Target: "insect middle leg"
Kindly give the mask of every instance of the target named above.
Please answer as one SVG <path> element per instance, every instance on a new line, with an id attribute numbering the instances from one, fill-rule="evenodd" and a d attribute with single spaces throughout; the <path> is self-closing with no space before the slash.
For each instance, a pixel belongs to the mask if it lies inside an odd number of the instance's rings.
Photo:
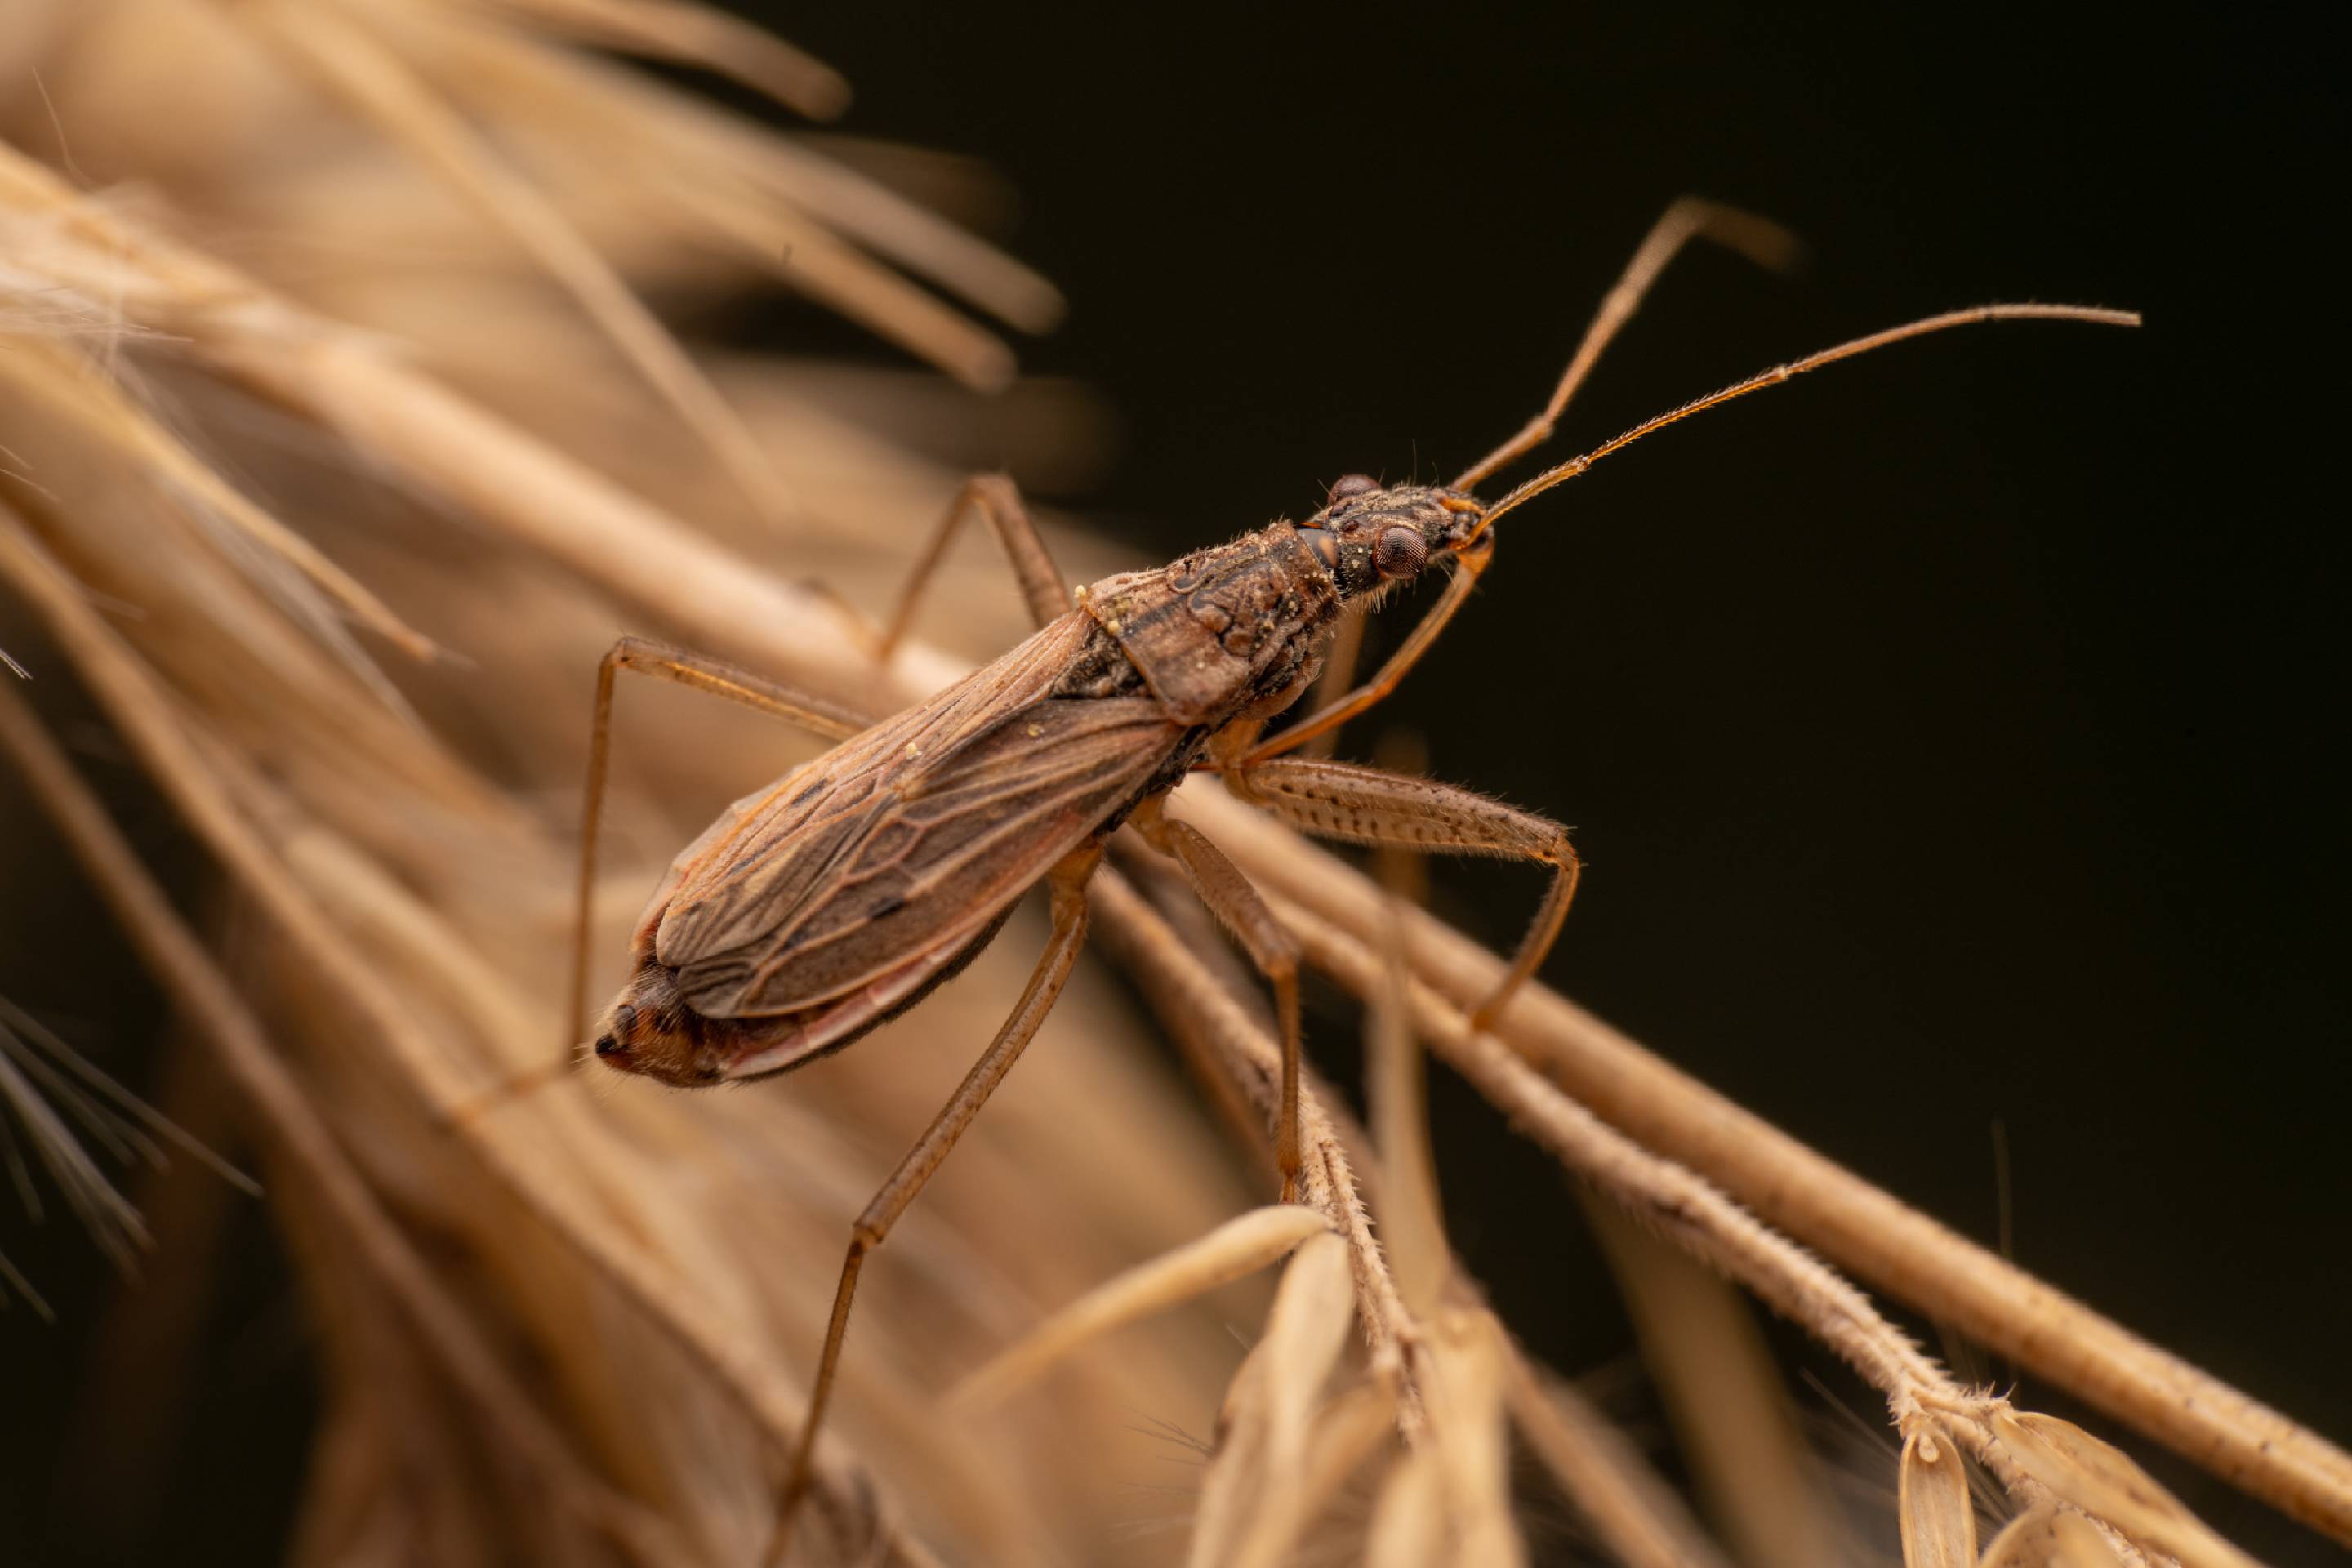
<path id="1" fill-rule="evenodd" d="M 887 660 L 908 627 L 917 603 L 965 520 L 975 512 L 985 518 L 999 539 L 1017 579 L 1033 619 L 1041 628 L 1071 608 L 1071 594 L 1022 501 L 1017 487 L 1006 475 L 979 475 L 966 480 L 944 513 L 923 553 L 919 557 L 891 617 L 877 641 L 877 661 Z"/>
<path id="2" fill-rule="evenodd" d="M 1190 825 L 1166 817 L 1160 796 L 1142 802 L 1129 819 L 1148 843 L 1177 862 L 1206 907 L 1241 943 L 1275 992 L 1281 1042 L 1280 1106 L 1275 1150 L 1283 1203 L 1296 1202 L 1301 1155 L 1298 1105 L 1301 1050 L 1298 944 L 1244 875 L 1213 842 Z"/>
<path id="3" fill-rule="evenodd" d="M 1561 825 L 1458 787 L 1345 763 L 1298 758 L 1284 758 L 1259 763 L 1239 762 L 1223 775 L 1233 792 L 1311 835 L 1357 843 L 1461 854 L 1523 858 L 1554 868 L 1552 879 L 1528 933 L 1500 982 L 1469 1016 L 1472 1028 L 1486 1028 L 1542 962 L 1557 939 L 1580 878 L 1580 863 Z"/>
<path id="4" fill-rule="evenodd" d="M 856 1282 L 866 1254 L 879 1247 L 1034 1037 L 1071 975 L 1089 920 L 1084 887 L 1101 858 L 1100 840 L 1091 840 L 1065 858 L 1046 877 L 1052 916 L 1052 937 L 1012 1015 L 932 1123 L 926 1129 L 856 1222 L 844 1262 L 812 1392 L 782 1488 L 777 1522 L 764 1559 L 771 1565 L 780 1562 L 789 1542 L 793 1519 L 811 1479 L 815 1438 L 835 1377 Z"/>

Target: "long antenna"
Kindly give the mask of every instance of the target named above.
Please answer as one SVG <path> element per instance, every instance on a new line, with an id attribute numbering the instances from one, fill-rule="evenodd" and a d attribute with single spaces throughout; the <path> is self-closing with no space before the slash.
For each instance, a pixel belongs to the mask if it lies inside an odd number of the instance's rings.
<path id="1" fill-rule="evenodd" d="M 2049 320 L 2136 327 L 2142 321 L 2138 312 L 2092 307 L 1997 303 L 1947 312 L 1864 336 L 1769 370 L 1647 420 L 1598 447 L 1541 473 L 1513 489 L 1486 512 L 1470 538 L 1475 539 L 1501 516 L 1548 489 L 1585 472 L 1592 464 L 1656 431 L 1704 411 L 1826 365 L 1906 340 L 1960 326 L 2008 320 Z"/>

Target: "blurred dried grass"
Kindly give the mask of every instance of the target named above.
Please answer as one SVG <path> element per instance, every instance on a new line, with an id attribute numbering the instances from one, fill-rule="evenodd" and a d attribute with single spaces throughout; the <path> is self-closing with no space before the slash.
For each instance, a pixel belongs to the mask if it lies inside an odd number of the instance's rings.
<path id="1" fill-rule="evenodd" d="M 749 1562 L 761 1542 L 846 1222 L 1006 1010 L 1037 936 L 1024 922 L 964 980 L 870 1043 L 761 1092 L 691 1096 L 597 1078 L 465 1122 L 453 1110 L 557 1045 L 569 839 L 590 669 L 615 631 L 650 629 L 751 659 L 873 710 L 945 679 L 957 658 L 925 648 L 874 671 L 846 603 L 876 606 L 973 453 L 1066 482 L 1099 444 L 1084 399 L 1046 385 L 983 404 L 919 376 L 680 351 L 640 300 L 681 311 L 758 285 L 794 288 L 982 390 L 1009 383 L 1011 354 L 973 311 L 1029 330 L 1059 310 L 1051 287 L 881 182 L 984 214 L 992 187 L 952 158 L 761 132 L 571 47 L 573 38 L 728 68 L 812 112 L 839 107 L 838 78 L 695 8 L 628 0 L 18 0 L 0 37 L 0 396 L 11 485 L 0 494 L 0 583 L 84 680 L 268 935 L 239 948 L 188 930 L 98 813 L 19 694 L 0 690 L 0 734 L 233 1081 L 319 1327 L 331 1404 L 294 1553 L 303 1561 Z M 1975 1559 L 1963 1451 L 2024 1510 L 1985 1561 L 2240 1561 L 2110 1448 L 1954 1384 L 1840 1277 L 1748 1211 L 1963 1325 L 2315 1520 L 2352 1519 L 2342 1455 L 2010 1270 L 1968 1298 L 1966 1245 L 1727 1107 L 1548 994 L 1530 995 L 1487 1037 L 1461 1025 L 1494 962 L 1228 802 L 1189 799 L 1336 977 L 1376 1005 L 1376 1142 L 1318 1097 L 1307 1197 L 1323 1219 L 1247 1214 L 1253 1184 L 1100 979 L 1082 973 L 1020 1070 L 897 1233 L 860 1299 L 804 1561 L 1156 1562 L 1518 1562 L 1506 1420 L 1625 1563 L 1706 1564 L 1715 1552 L 1620 1433 L 1522 1357 L 1448 1258 L 1418 1129 L 1416 1033 L 1598 1189 L 1822 1337 L 1885 1393 L 1902 1435 L 1903 1551 L 1913 1564 Z M 655 867 L 728 798 L 807 752 L 799 741 L 677 693 L 629 698 L 599 954 L 610 959 Z M 1104 934 L 1246 1139 L 1269 1104 L 1273 1048 L 1198 913 L 1128 858 L 1098 885 Z M 1846 1553 L 1797 1463 L 1716 1508 L 1732 1535 Z M 968 656 L 1022 629 L 1001 565 L 975 548 L 925 626 Z M 1698 1411 L 1685 1447 L 1801 1460 L 1769 1398 Z M 1137 1419 L 1196 1436 L 1209 1462 L 1167 1502 L 1140 1501 Z M 1297 1247 L 1246 1356 L 1226 1332 L 1265 1299 L 1200 1294 Z M 1033 1328 L 1040 1337 L 951 1406 L 940 1396 Z M 1673 1339 L 1665 1310 L 1646 1313 L 1654 1356 L 1727 1347 Z M 1062 563 L 1090 577 L 1110 560 L 1062 532 Z M 1728 1345 L 1730 1374 L 1773 1380 L 1756 1353 Z"/>
<path id="2" fill-rule="evenodd" d="M 540 555 L 530 533 L 576 522 L 528 480 L 534 461 L 618 508 L 696 521 L 772 565 L 871 602 L 976 451 L 1033 452 L 1066 479 L 1099 426 L 1080 397 L 1046 385 L 985 405 L 904 374 L 709 360 L 759 446 L 793 481 L 790 508 L 761 509 L 534 255 L 282 54 L 271 29 L 285 17 L 403 26 L 547 84 L 469 103 L 467 121 L 651 294 L 687 300 L 748 288 L 800 228 L 788 275 L 975 381 L 1001 380 L 1006 350 L 890 264 L 895 256 L 1043 325 L 1053 290 L 854 170 L 514 29 L 523 6 L 241 7 L 142 3 L 14 8 L 0 40 L 10 149 L 0 149 L 0 378 L 10 449 L 5 573 L 266 920 L 232 991 L 328 1137 L 264 1142 L 265 1167 L 319 1309 L 333 1404 L 303 1554 L 587 1560 L 582 1523 L 611 1510 L 546 1507 L 575 1486 L 636 1500 L 689 1559 L 740 1562 L 757 1548 L 844 1223 L 994 1026 L 1021 963 L 993 960 L 900 1027 L 778 1094 L 688 1097 L 601 1082 L 551 1091 L 461 1135 L 445 1119 L 484 1083 L 558 1049 L 570 837 L 593 659 L 619 629 L 656 626 L 712 642 L 709 626 L 615 605 Z M 976 1441 L 930 1418 L 934 1396 L 1048 1305 L 1236 1206 L 1237 1181 L 1116 999 L 1092 979 L 1076 984 L 1029 1065 L 894 1245 L 858 1327 L 837 1429 L 886 1484 L 834 1474 L 847 1538 L 900 1499 L 921 1536 L 1034 1545 L 1040 1560 L 1091 1560 L 1135 1502 L 1094 1460 L 1135 1410 L 1197 1426 L 1236 1355 L 1213 1312 L 1123 1347 Z M 614 954 L 654 867 L 722 802 L 803 753 L 795 737 L 688 700 L 632 697 L 602 954 Z M 504 1381 L 498 1392 L 456 1383 L 387 1280 L 383 1252 L 318 1193 L 320 1158 L 349 1161 L 364 1197 Z M 1016 634 L 1018 602 L 978 556 L 936 602 L 973 648 Z M 562 1475 L 519 1463 L 482 1419 L 486 1395 L 560 1411 Z M 385 60 L 458 82 L 405 34 L 366 34 Z M 408 416 L 467 429 L 463 454 L 429 453 Z M 724 200 L 769 226 L 739 237 L 702 209 Z M 568 139 L 593 110 L 605 141 Z M 835 270 L 804 273 L 820 241 Z"/>

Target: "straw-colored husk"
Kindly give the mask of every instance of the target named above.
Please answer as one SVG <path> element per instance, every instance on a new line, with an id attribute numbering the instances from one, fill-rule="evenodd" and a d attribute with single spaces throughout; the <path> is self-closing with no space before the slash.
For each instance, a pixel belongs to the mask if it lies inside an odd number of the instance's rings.
<path id="1" fill-rule="evenodd" d="M 597 1075 L 473 1116 L 484 1089 L 562 1048 L 571 842 L 590 671 L 615 632 L 649 630 L 734 656 L 866 712 L 919 695 L 1021 632 L 1017 595 L 982 541 L 955 554 L 913 646 L 877 670 L 866 624 L 961 476 L 915 453 L 969 443 L 1081 471 L 1093 422 L 1066 389 L 1021 387 L 988 406 L 916 377 L 688 352 L 645 303 L 775 283 L 802 289 L 975 388 L 1004 385 L 1013 361 L 996 330 L 1050 323 L 1052 286 L 864 173 L 581 52 L 579 41 L 714 66 L 815 114 L 843 102 L 830 68 L 697 7 L 635 0 L 21 0 L 0 27 L 0 637 L 71 668 L 217 869 L 225 900 L 266 936 L 242 949 L 188 923 L 113 831 L 22 691 L 0 692 L 1 747 L 231 1083 L 316 1325 L 327 1409 L 293 1555 L 303 1561 L 751 1562 L 763 1542 L 851 1218 L 1008 1009 L 1044 932 L 1024 914 L 968 976 L 856 1050 L 755 1091 L 692 1096 Z M 1123 843 L 1093 888 L 1098 930 L 1208 1094 L 1190 1094 L 1112 985 L 1083 970 L 1032 1050 L 867 1270 L 796 1562 L 1522 1562 L 1508 1440 L 1513 1429 L 1616 1559 L 1707 1565 L 1716 1549 L 1624 1434 L 1524 1357 L 1449 1254 L 1421 1126 L 1419 1039 L 1609 1202 L 1807 1329 L 1881 1390 L 1901 1437 L 1901 1549 L 1913 1564 L 1969 1562 L 1977 1541 L 1962 1455 L 1991 1475 L 2021 1515 L 1981 1561 L 2244 1561 L 2105 1443 L 1954 1382 L 1839 1271 L 1866 1277 L 2339 1536 L 2352 1536 L 2352 1465 L 2325 1443 L 1966 1244 L 1739 1112 L 1538 988 L 1483 1035 L 1465 1025 L 1497 962 L 1233 802 L 1188 788 L 1182 805 L 1266 891 L 1314 963 L 1370 1005 L 1375 1142 L 1309 1077 L 1301 1211 L 1255 1212 L 1278 1068 L 1255 986 L 1159 865 Z M 606 982 L 658 866 L 721 805 L 814 749 L 766 721 L 656 688 L 625 692 L 593 952 Z M 1682 1438 L 1693 1456 L 1795 1447 L 1791 1427 L 1698 1406 Z M 1717 1329 L 1681 1341 L 1629 1285 L 1655 1356 L 1722 1350 L 1759 1387 L 1769 1367 Z M 900 151 L 870 165 L 950 196 L 969 182 L 953 162 Z M 1141 1498 L 1190 1442 L 1207 1457 L 1164 1502 Z M 1094 577 L 1113 557 L 1055 529 L 1063 568 Z M 80 1182 L 117 1245 L 135 1237 L 113 1202 Z M 1231 1283 L 1287 1255 L 1275 1289 Z M 1243 1133 L 1237 1162 L 1202 1105 Z"/>

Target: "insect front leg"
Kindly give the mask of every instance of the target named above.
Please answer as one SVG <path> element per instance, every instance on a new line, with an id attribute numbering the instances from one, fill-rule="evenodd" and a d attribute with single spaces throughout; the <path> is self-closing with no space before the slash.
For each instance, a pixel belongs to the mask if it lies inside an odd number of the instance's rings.
<path id="1" fill-rule="evenodd" d="M 1071 608 L 1071 594 L 1023 503 L 1016 485 L 1005 475 L 982 475 L 967 479 L 949 506 L 911 574 L 892 616 L 877 644 L 877 660 L 887 660 L 908 629 L 917 602 L 966 518 L 976 512 L 987 519 L 1006 553 L 1034 623 L 1041 628 Z"/>
<path id="2" fill-rule="evenodd" d="M 1547 403 L 1519 431 L 1455 478 L 1449 488 L 1466 491 L 1550 438 L 1560 416 L 1612 341 L 1633 315 L 1662 272 L 1692 240 L 1702 237 L 1738 251 L 1760 266 L 1779 271 L 1790 267 L 1802 250 L 1793 234 L 1768 219 L 1714 202 L 1686 196 L 1673 202 L 1654 223 L 1601 304 Z M 1312 740 L 1314 754 L 1328 754 L 1338 726 L 1378 697 L 1339 710 L 1340 700 L 1349 695 L 1358 662 L 1361 616 L 1331 649 L 1316 696 L 1318 708 L 1334 714 L 1292 745 Z M 1454 606 L 1444 605 L 1434 618 L 1440 626 Z"/>
<path id="3" fill-rule="evenodd" d="M 1360 766 L 1307 759 L 1286 758 L 1237 767 L 1224 775 L 1232 791 L 1311 835 L 1347 841 L 1428 851 L 1523 858 L 1554 868 L 1552 880 L 1528 934 L 1503 978 L 1469 1016 L 1473 1028 L 1486 1028 L 1549 953 L 1564 921 L 1580 875 L 1580 863 L 1562 826 L 1465 789 Z"/>
<path id="4" fill-rule="evenodd" d="M 1711 201 L 1685 195 L 1671 204 L 1654 225 L 1600 306 L 1546 405 L 1522 429 L 1457 478 L 1451 488 L 1467 490 L 1549 439 L 1559 416 L 1612 340 L 1637 310 L 1657 277 L 1691 239 L 1704 237 L 1738 251 L 1765 268 L 1782 271 L 1797 261 L 1802 247 L 1793 234 L 1768 219 Z"/>
<path id="5" fill-rule="evenodd" d="M 1240 942 L 1274 989 L 1281 1038 L 1281 1092 L 1276 1151 L 1283 1203 L 1296 1202 L 1301 1145 L 1298 1112 L 1301 1043 L 1297 943 L 1244 875 L 1213 842 L 1189 825 L 1166 817 L 1159 796 L 1139 805 L 1129 819 L 1147 842 L 1176 861 L 1207 908 Z"/>
<path id="6" fill-rule="evenodd" d="M 856 1220 L 848 1245 L 809 1402 L 781 1495 L 777 1522 L 763 1560 L 774 1568 L 789 1545 L 793 1520 L 811 1479 L 815 1438 L 835 1377 L 858 1274 L 866 1254 L 879 1247 L 1034 1037 L 1070 976 L 1089 921 L 1085 886 L 1101 858 L 1100 841 L 1090 840 L 1060 861 L 1045 879 L 1051 898 L 1052 932 L 1049 942 L 1012 1015 L 951 1097 Z"/>

